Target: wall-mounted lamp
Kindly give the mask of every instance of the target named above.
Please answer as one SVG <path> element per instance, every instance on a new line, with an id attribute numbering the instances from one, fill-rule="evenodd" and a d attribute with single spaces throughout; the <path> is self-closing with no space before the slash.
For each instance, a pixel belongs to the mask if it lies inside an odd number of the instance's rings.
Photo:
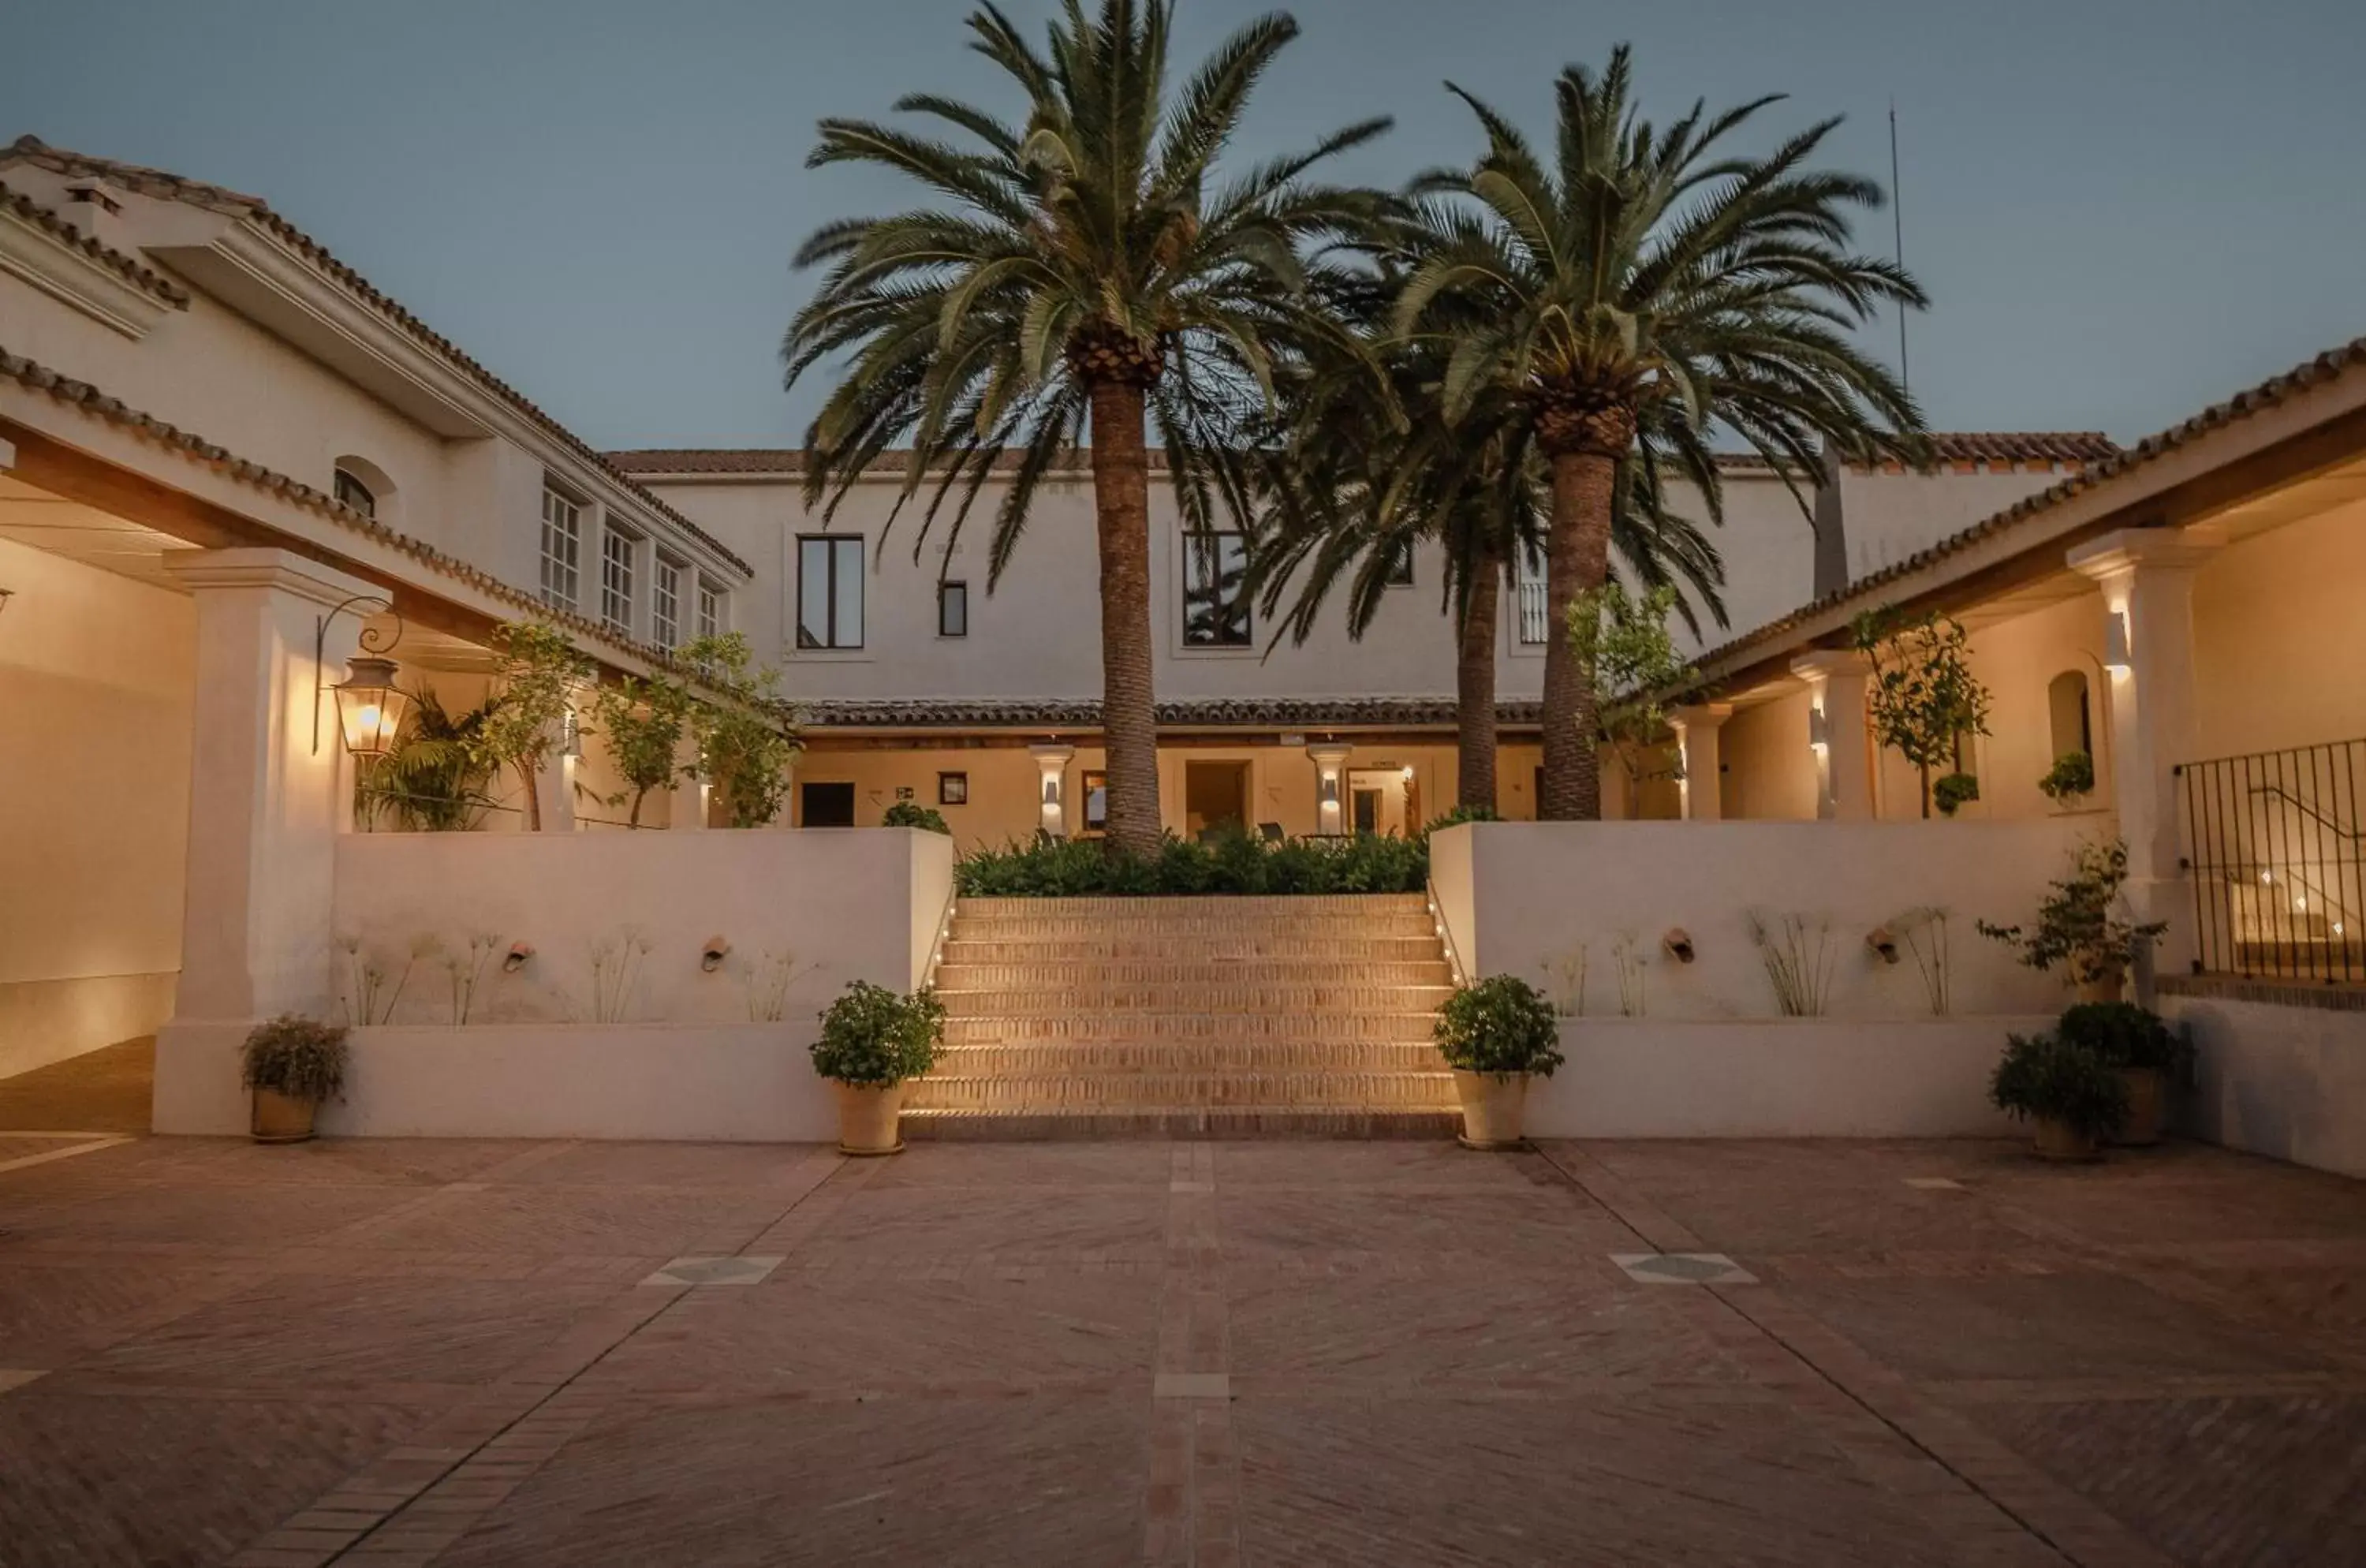
<path id="1" fill-rule="evenodd" d="M 1828 714 L 1821 706 L 1811 706 L 1808 712 L 1808 745 L 1812 750 L 1826 751 L 1830 744 L 1830 722 Z"/>
<path id="2" fill-rule="evenodd" d="M 391 602 L 385 595 L 367 593 L 350 597 L 316 620 L 315 670 L 316 675 L 312 754 L 320 753 L 320 698 L 324 692 L 333 692 L 345 750 L 357 757 L 381 757 L 391 752 L 411 699 L 393 684 L 399 666 L 383 655 L 400 641 L 404 626 L 397 615 L 390 635 L 366 625 L 358 637 L 360 652 L 347 661 L 347 679 L 332 686 L 325 682 L 325 641 L 327 629 L 336 617 L 359 604 L 370 603 L 392 616 Z"/>
<path id="3" fill-rule="evenodd" d="M 0 613 L 5 613 L 10 602 L 15 595 L 15 591 L 0 587 Z"/>
<path id="4" fill-rule="evenodd" d="M 571 705 L 565 710 L 558 750 L 562 757 L 580 759 L 583 756 L 581 721 L 576 710 Z"/>
<path id="5" fill-rule="evenodd" d="M 2124 673 L 2132 670 L 2133 664 L 2130 645 L 2127 615 L 2125 610 L 2112 610 L 2107 615 L 2105 625 L 2105 649 L 2102 661 L 2105 668 L 2115 673 Z"/>

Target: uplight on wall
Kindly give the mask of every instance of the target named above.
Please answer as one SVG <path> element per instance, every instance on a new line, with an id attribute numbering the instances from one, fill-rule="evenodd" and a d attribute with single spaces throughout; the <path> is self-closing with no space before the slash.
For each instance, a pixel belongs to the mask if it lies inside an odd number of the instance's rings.
<path id="1" fill-rule="evenodd" d="M 2105 668 L 2115 673 L 2125 673 L 2133 670 L 2127 617 L 2125 610 L 2113 610 L 2108 613 L 2105 625 L 2105 649 L 2102 661 Z"/>

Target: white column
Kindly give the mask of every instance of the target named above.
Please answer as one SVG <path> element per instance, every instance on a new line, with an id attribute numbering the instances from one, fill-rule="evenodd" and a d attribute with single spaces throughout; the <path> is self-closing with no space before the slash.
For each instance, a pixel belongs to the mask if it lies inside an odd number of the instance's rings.
<path id="1" fill-rule="evenodd" d="M 1039 827 L 1055 838 L 1067 837 L 1066 795 L 1064 773 L 1075 754 L 1075 747 L 1064 744 L 1035 744 L 1028 747 L 1040 770 L 1039 798 Z"/>
<path id="2" fill-rule="evenodd" d="M 545 753 L 534 781 L 540 809 L 541 829 L 546 832 L 570 832 L 576 830 L 576 783 L 580 759 L 573 753 L 580 749 L 580 739 L 570 739 L 571 728 L 562 719 L 559 734 L 554 738 L 551 749 Z"/>
<path id="3" fill-rule="evenodd" d="M 1721 820 L 1721 728 L 1734 710 L 1730 703 L 1708 703 L 1673 709 L 1669 716 L 1678 742 L 1683 775 L 1679 784 L 1683 818 L 1687 820 Z"/>
<path id="4" fill-rule="evenodd" d="M 173 1021 L 159 1032 L 152 1115 L 158 1132 L 238 1133 L 247 1125 L 247 1102 L 239 1080 L 239 1049 L 253 1022 L 286 1011 L 332 1020 L 332 952 L 336 842 L 346 816 L 341 737 L 332 697 L 320 688 L 339 679 L 361 622 L 350 613 L 331 627 L 321 664 L 313 658 L 319 619 L 343 601 L 374 592 L 372 585 L 280 549 L 167 552 L 164 569 L 193 594 L 197 610 L 194 725 L 182 963 Z"/>
<path id="5" fill-rule="evenodd" d="M 687 734 L 678 743 L 675 753 L 676 777 L 670 795 L 669 827 L 671 830 L 704 830 L 707 826 L 707 812 L 712 784 L 705 779 L 684 771 L 695 768 L 700 759 L 696 740 Z"/>
<path id="6" fill-rule="evenodd" d="M 1318 743 L 1306 746 L 1306 753 L 1317 769 L 1317 830 L 1320 834 L 1335 836 L 1344 832 L 1344 768 L 1352 750 L 1352 746 L 1337 743 Z"/>
<path id="7" fill-rule="evenodd" d="M 1813 750 L 1818 784 L 1818 815 L 1820 819 L 1871 820 L 1875 816 L 1871 774 L 1872 760 L 1866 715 L 1868 660 L 1854 650 L 1818 650 L 1792 660 L 1791 671 L 1808 684 L 1810 694 L 1810 733 L 1799 739 Z"/>
<path id="8" fill-rule="evenodd" d="M 2157 958 L 2159 964 L 2182 968 L 2193 951 L 2190 904 L 2180 862 L 2178 785 L 2171 768 L 2195 759 L 2198 737 L 2191 598 L 2194 572 L 2225 541 L 2218 529 L 2128 529 L 2104 536 L 2069 552 L 2068 565 L 2099 583 L 2105 617 L 2110 720 L 2113 742 L 2112 782 L 2119 832 L 2129 848 L 2127 895 L 2139 920 L 2167 920 L 2171 927 Z"/>

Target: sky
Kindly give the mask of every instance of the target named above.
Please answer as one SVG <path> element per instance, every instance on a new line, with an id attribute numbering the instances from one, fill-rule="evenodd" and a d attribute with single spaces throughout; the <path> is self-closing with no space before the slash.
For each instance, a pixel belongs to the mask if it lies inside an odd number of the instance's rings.
<path id="1" fill-rule="evenodd" d="M 597 446 L 795 445 L 825 386 L 782 389 L 779 337 L 813 280 L 789 260 L 803 236 L 827 220 L 911 206 L 914 188 L 871 171 L 804 168 L 820 116 L 884 117 L 896 96 L 931 89 L 1010 110 L 1005 78 L 964 49 L 970 0 L 232 0 L 17 6 L 0 22 L 0 130 L 254 192 Z M 1235 157 L 1286 152 L 1366 115 L 1394 115 L 1393 133 L 1336 164 L 1336 176 L 1382 185 L 1475 153 L 1475 123 L 1442 85 L 1450 78 L 1544 137 L 1557 69 L 1632 42 L 1647 113 L 1672 119 L 1699 96 L 1717 107 L 1774 91 L 1790 98 L 1763 117 L 1765 140 L 1834 114 L 1847 121 L 1827 144 L 1831 164 L 1888 180 L 1888 108 L 1898 107 L 1905 258 L 1934 301 L 1909 322 L 1910 383 L 1934 429 L 2100 429 L 2128 442 L 2366 330 L 2365 5 L 2354 0 L 1808 0 L 1584 5 L 1572 0 L 1298 0 L 1301 32 L 1252 102 Z M 1235 0 L 1181 0 L 1177 58 L 1193 60 L 1264 6 Z M 1891 251 L 1887 212 L 1861 231 L 1865 249 Z M 1040 24 L 1053 0 L 1007 0 L 1014 17 Z M 1866 340 L 1895 355 L 1894 321 Z"/>

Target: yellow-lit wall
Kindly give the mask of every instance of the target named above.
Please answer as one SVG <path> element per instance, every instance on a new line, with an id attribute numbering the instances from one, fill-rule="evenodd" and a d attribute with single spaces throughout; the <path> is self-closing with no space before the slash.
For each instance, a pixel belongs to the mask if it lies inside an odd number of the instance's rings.
<path id="1" fill-rule="evenodd" d="M 2355 502 L 2233 543 L 2201 567 L 2194 586 L 2198 760 L 2366 737 L 2366 502 Z"/>

